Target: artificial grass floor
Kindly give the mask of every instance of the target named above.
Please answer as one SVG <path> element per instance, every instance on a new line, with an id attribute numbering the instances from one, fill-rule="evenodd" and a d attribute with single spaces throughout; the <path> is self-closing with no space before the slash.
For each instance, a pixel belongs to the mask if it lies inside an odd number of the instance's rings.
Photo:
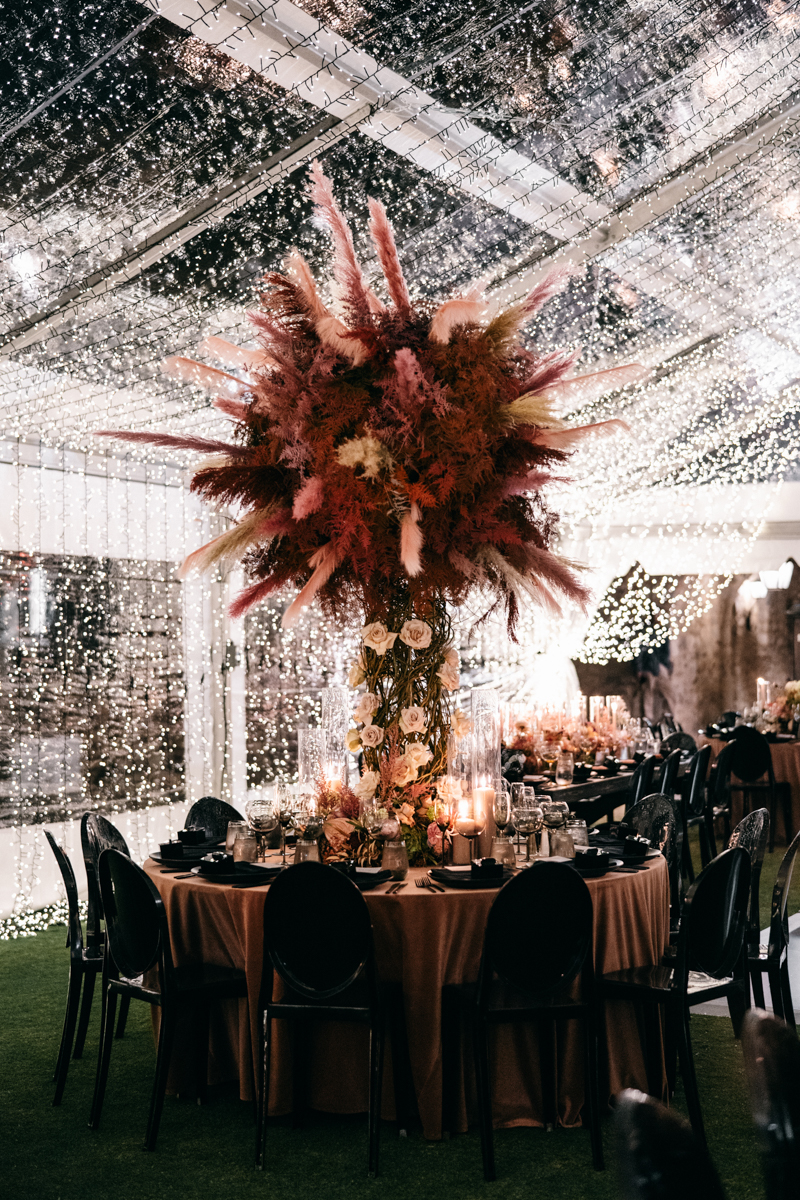
<path id="1" fill-rule="evenodd" d="M 471 1200 L 479 1198 L 557 1200 L 616 1197 L 612 1120 L 605 1121 L 606 1172 L 592 1170 L 587 1131 L 519 1129 L 496 1132 L 497 1181 L 488 1185 L 482 1180 L 479 1139 L 476 1132 L 439 1143 L 426 1142 L 419 1131 L 402 1140 L 391 1123 L 382 1125 L 380 1178 L 370 1181 L 366 1175 L 366 1118 L 311 1115 L 306 1129 L 294 1130 L 289 1119 L 270 1122 L 268 1170 L 264 1175 L 253 1170 L 254 1115 L 233 1093 L 213 1094 L 207 1106 L 167 1097 L 156 1152 L 144 1152 L 143 1139 L 155 1058 L 148 1007 L 134 1002 L 123 1042 L 115 1042 L 101 1129 L 93 1133 L 87 1125 L 96 1061 L 100 1003 L 95 1004 L 84 1059 L 71 1062 L 63 1106 L 52 1108 L 52 1079 L 66 994 L 67 964 L 63 927 L 54 927 L 34 937 L 0 944 L 0 1193 L 12 1200 L 105 1200 L 122 1195 L 139 1200 L 173 1200 L 206 1197 L 215 1200 L 344 1200 L 406 1200 Z M 733 1039 L 729 1020 L 715 1017 L 692 1017 L 692 1034 L 710 1148 L 730 1200 L 761 1200 L 763 1193 L 757 1147 L 747 1105 L 740 1045 Z"/>

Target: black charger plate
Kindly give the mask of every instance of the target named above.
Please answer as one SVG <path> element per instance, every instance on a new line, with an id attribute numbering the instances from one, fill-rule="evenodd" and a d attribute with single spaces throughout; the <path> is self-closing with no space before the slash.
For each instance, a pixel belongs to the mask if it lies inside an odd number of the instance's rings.
<path id="1" fill-rule="evenodd" d="M 356 883 L 361 891 L 368 891 L 379 885 L 388 881 L 392 875 L 392 871 L 388 869 L 384 869 L 376 872 L 369 872 L 356 868 Z"/>
<path id="2" fill-rule="evenodd" d="M 268 868 L 255 864 L 244 862 L 236 862 L 233 871 L 215 872 L 204 871 L 200 866 L 193 867 L 191 873 L 198 877 L 212 882 L 225 884 L 248 883 L 257 879 L 264 884 L 272 882 L 283 868 L 281 866 Z"/>
<path id="3" fill-rule="evenodd" d="M 470 889 L 475 890 L 479 889 L 500 888 L 513 876 L 513 872 L 508 868 L 504 868 L 502 878 L 486 879 L 474 877 L 468 872 L 452 872 L 445 868 L 432 868 L 428 873 L 433 880 L 446 886 L 461 889 Z"/>

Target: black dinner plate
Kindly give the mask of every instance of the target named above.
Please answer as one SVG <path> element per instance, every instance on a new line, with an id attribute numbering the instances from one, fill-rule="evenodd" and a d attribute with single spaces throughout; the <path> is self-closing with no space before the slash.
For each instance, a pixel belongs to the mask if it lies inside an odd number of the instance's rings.
<path id="1" fill-rule="evenodd" d="M 474 877 L 468 872 L 453 872 L 445 868 L 432 868 L 428 873 L 433 880 L 449 887 L 464 889 L 478 889 L 499 888 L 513 877 L 513 872 L 508 868 L 504 868 L 502 879 L 482 879 L 478 877 Z"/>
<path id="2" fill-rule="evenodd" d="M 206 880 L 217 883 L 225 884 L 248 883 L 257 879 L 264 884 L 272 882 L 283 867 L 265 867 L 255 864 L 244 862 L 236 862 L 233 871 L 217 872 L 204 871 L 199 865 L 192 868 L 192 874 Z"/>
<path id="3" fill-rule="evenodd" d="M 150 852 L 150 858 L 155 862 L 164 866 L 177 867 L 194 865 L 218 846 L 217 842 L 184 848 L 183 855 L 174 857 L 166 857 L 159 851 Z"/>
<path id="4" fill-rule="evenodd" d="M 388 869 L 383 869 L 376 872 L 371 872 L 356 868 L 356 883 L 361 891 L 367 891 L 385 882 L 390 879 L 392 875 L 392 871 Z"/>

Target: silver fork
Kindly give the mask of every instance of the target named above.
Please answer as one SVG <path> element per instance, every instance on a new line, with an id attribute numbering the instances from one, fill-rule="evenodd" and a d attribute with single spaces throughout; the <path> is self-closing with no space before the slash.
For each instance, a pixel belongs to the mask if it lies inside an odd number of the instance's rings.
<path id="1" fill-rule="evenodd" d="M 415 885 L 420 888 L 426 889 L 433 892 L 444 892 L 445 889 L 436 885 L 427 877 L 420 877 L 415 880 Z"/>

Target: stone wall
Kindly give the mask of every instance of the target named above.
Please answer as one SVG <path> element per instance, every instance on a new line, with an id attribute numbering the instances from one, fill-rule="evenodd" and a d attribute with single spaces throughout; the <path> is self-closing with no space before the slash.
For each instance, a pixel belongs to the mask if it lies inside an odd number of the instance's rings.
<path id="1" fill-rule="evenodd" d="M 756 699 L 756 680 L 761 677 L 781 686 L 795 675 L 794 646 L 794 623 L 786 615 L 787 609 L 800 600 L 800 568 L 795 568 L 789 589 L 769 591 L 763 599 L 744 598 L 739 589 L 747 576 L 736 576 L 707 612 L 669 645 L 670 670 L 661 669 L 658 674 L 637 674 L 634 663 L 611 662 L 603 666 L 575 662 L 582 690 L 586 694 L 623 694 L 632 714 L 658 720 L 665 711 L 671 711 L 683 728 L 692 734 L 727 710 L 739 711 Z"/>

